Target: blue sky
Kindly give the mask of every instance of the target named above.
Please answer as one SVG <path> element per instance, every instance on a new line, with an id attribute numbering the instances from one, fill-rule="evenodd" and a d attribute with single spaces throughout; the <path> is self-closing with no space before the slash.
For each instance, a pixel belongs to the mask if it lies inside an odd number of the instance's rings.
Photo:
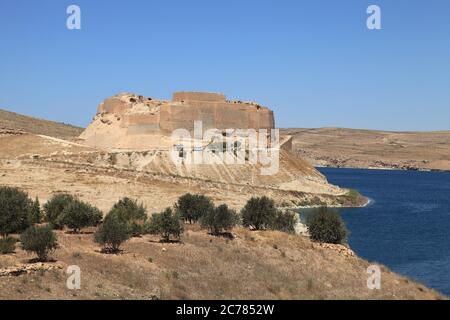
<path id="1" fill-rule="evenodd" d="M 99 103 L 106 97 L 124 91 L 135 92 L 146 96 L 169 99 L 173 91 L 188 90 L 222 92 L 232 99 L 257 101 L 275 110 L 277 127 L 322 127 L 327 126 L 395 130 L 441 130 L 450 128 L 450 1 L 446 0 L 341 0 L 275 1 L 257 0 L 123 1 L 90 0 L 50 1 L 0 0 L 0 108 L 53 120 L 85 126 L 89 123 Z M 367 7 L 371 4 L 380 5 L 382 14 L 382 31 L 366 29 Z M 66 29 L 66 9 L 71 3 L 81 6 L 82 30 Z"/>

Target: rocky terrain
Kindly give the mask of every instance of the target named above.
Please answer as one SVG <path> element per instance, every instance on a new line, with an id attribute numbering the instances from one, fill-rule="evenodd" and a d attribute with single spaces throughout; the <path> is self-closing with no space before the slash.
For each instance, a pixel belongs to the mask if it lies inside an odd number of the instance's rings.
<path id="1" fill-rule="evenodd" d="M 320 129 L 283 129 L 281 133 L 293 136 L 293 151 L 298 155 L 316 166 L 355 168 L 397 169 L 404 170 L 441 170 L 446 171 L 450 170 L 450 131 L 424 132 L 395 132 L 333 128 L 322 128 Z"/>

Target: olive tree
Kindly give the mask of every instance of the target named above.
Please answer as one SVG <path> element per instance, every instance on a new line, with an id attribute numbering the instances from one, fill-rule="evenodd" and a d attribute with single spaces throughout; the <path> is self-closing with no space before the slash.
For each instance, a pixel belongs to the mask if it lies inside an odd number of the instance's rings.
<path id="1" fill-rule="evenodd" d="M 200 223 L 202 228 L 206 228 L 210 230 L 212 234 L 217 235 L 224 231 L 230 230 L 234 227 L 239 223 L 240 219 L 236 212 L 228 207 L 226 204 L 222 204 L 213 210 L 211 210 L 204 215 L 200 219 Z"/>
<path id="2" fill-rule="evenodd" d="M 260 230 L 270 228 L 273 224 L 277 214 L 277 210 L 275 206 L 274 200 L 271 199 L 265 196 L 260 197 L 253 197 L 249 199 L 243 209 L 241 210 L 242 222 L 245 227 L 251 228 L 255 230 Z"/>

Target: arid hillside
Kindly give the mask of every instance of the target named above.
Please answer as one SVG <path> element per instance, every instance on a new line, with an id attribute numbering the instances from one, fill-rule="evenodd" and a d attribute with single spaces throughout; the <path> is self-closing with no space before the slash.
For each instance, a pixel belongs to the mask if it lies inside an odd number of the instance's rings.
<path id="1" fill-rule="evenodd" d="M 26 267 L 32 269 L 29 261 L 32 257 L 17 247 L 14 255 L 0 256 L 0 299 L 444 299 L 446 298 L 420 284 L 392 272 L 381 266 L 382 281 L 380 290 L 368 290 L 367 285 L 369 263 L 353 255 L 352 251 L 338 245 L 323 246 L 312 242 L 307 238 L 274 231 L 251 231 L 239 228 L 234 230 L 235 238 L 231 240 L 209 235 L 195 225 L 188 225 L 180 243 L 160 243 L 158 236 L 146 236 L 131 239 L 123 247 L 124 251 L 118 255 L 101 253 L 99 247 L 94 243 L 92 234 L 70 234 L 58 231 L 59 247 L 52 255 L 55 261 L 44 265 L 42 269 L 53 268 L 49 270 L 31 271 L 27 274 L 2 276 L 9 267 L 16 271 Z M 81 270 L 81 290 L 69 290 L 66 286 L 67 276 L 66 271 L 69 265 L 78 265 Z"/>
<path id="2" fill-rule="evenodd" d="M 51 137 L 17 133 L 0 135 L 0 185 L 22 188 L 33 197 L 38 196 L 42 203 L 58 192 L 68 192 L 96 205 L 103 210 L 108 210 L 119 198 L 127 196 L 141 199 L 151 212 L 155 212 L 173 204 L 178 197 L 187 192 L 201 193 L 209 196 L 218 202 L 225 202 L 236 208 L 240 208 L 252 196 L 266 195 L 275 199 L 278 205 L 285 206 L 321 205 L 344 205 L 353 206 L 365 203 L 365 198 L 354 198 L 347 190 L 328 184 L 322 176 L 314 172 L 303 177 L 303 184 L 293 186 L 292 188 L 303 188 L 304 191 L 292 190 L 290 185 L 277 185 L 278 178 L 274 178 L 274 185 L 250 184 L 251 176 L 233 179 L 243 169 L 233 168 L 221 174 L 207 168 L 180 172 L 174 171 L 170 161 L 160 154 L 150 154 L 134 152 L 110 153 L 94 149 L 72 142 Z M 292 159 L 288 156 L 284 162 L 294 170 L 297 162 L 291 163 Z M 281 171 L 279 179 L 290 177 Z M 298 175 L 291 178 L 298 182 L 302 171 Z M 223 170 L 220 165 L 215 168 Z M 306 162 L 305 167 L 311 167 Z M 147 165 L 141 167 L 142 163 Z"/>
<path id="3" fill-rule="evenodd" d="M 281 133 L 292 135 L 294 152 L 314 165 L 319 166 L 361 168 L 396 169 L 415 170 L 450 170 L 450 131 L 424 132 L 394 132 L 335 128 L 303 129 L 283 129 Z"/>
<path id="4" fill-rule="evenodd" d="M 79 136 L 84 129 L 77 127 L 71 125 L 45 120 L 35 118 L 7 111 L 0 109 L 0 135 L 2 130 L 12 130 L 23 131 L 39 135 L 44 135 L 61 138 L 70 138 Z"/>
<path id="5" fill-rule="evenodd" d="M 79 235 L 57 230 L 59 247 L 52 255 L 54 261 L 42 265 L 33 263 L 28 255 L 16 244 L 15 253 L 0 256 L 0 299 L 246 299 L 443 299 L 444 297 L 420 284 L 400 276 L 382 266 L 382 290 L 367 289 L 367 268 L 370 263 L 359 258 L 348 248 L 341 246 L 329 246 L 311 242 L 309 238 L 273 231 L 255 231 L 239 228 L 233 229 L 234 239 L 211 236 L 197 225 L 187 225 L 179 243 L 160 243 L 158 237 L 147 235 L 126 242 L 121 253 L 116 255 L 102 253 L 93 240 L 92 229 Z M 163 151 L 104 150 L 84 145 L 77 139 L 49 136 L 50 132 L 29 133 L 13 123 L 0 132 L 0 185 L 20 188 L 43 203 L 56 193 L 67 192 L 97 207 L 106 213 L 116 201 L 123 197 L 131 197 L 143 202 L 150 215 L 173 205 L 179 196 L 187 192 L 203 194 L 212 198 L 216 204 L 226 203 L 238 211 L 250 197 L 265 195 L 274 199 L 278 206 L 360 206 L 367 200 L 354 192 L 332 185 L 308 163 L 286 150 L 281 151 L 279 173 L 271 178 L 257 177 L 257 167 L 227 167 L 222 164 L 211 167 L 174 167 Z M 71 265 L 78 265 L 82 270 L 81 290 L 68 290 L 66 268 Z M 62 126 L 60 133 L 68 134 Z"/>

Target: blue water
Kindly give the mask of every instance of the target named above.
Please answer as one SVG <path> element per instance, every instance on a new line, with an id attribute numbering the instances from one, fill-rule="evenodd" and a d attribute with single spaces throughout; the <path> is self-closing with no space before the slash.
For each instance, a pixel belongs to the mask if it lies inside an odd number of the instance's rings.
<path id="1" fill-rule="evenodd" d="M 450 297 L 450 173 L 434 172 L 368 170 L 320 168 L 320 171 L 326 176 L 330 183 L 343 187 L 354 188 L 373 200 L 372 204 L 365 208 L 343 209 L 339 210 L 351 234 L 349 238 L 349 244 L 360 256 L 372 262 L 378 262 L 388 266 L 392 270 L 416 280 Z"/>

